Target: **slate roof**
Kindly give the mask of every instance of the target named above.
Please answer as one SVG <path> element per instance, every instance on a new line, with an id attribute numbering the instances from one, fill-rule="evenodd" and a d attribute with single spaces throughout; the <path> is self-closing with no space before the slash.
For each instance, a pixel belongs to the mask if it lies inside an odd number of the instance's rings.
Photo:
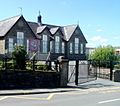
<path id="1" fill-rule="evenodd" d="M 40 37 L 38 34 L 40 33 L 47 27 L 52 35 L 54 35 L 58 30 L 59 29 L 60 29 L 64 36 L 63 37 L 64 40 L 69 41 L 69 40 L 78 26 L 79 25 L 73 25 L 63 26 L 59 26 L 55 25 L 45 24 L 39 25 L 38 23 L 34 22 L 27 22 L 29 26 L 36 36 L 37 38 L 41 38 Z M 6 34 L 14 25 L 20 18 L 22 15 L 18 15 L 18 16 L 13 17 L 0 21 L 0 37 L 2 37 L 6 35 Z M 84 36 L 83 36 L 85 40 L 86 40 Z"/>
<path id="2" fill-rule="evenodd" d="M 13 17 L 0 21 L 0 37 L 2 37 L 6 35 L 6 34 L 13 26 L 18 20 L 21 16 L 22 15 L 18 15 L 18 16 Z"/>
<path id="3" fill-rule="evenodd" d="M 34 33 L 35 35 L 37 31 L 38 26 L 39 27 L 38 23 L 34 22 L 27 22 L 30 27 Z"/>
<path id="4" fill-rule="evenodd" d="M 77 27 L 77 25 L 68 25 L 70 26 L 66 26 L 62 27 L 62 30 L 65 36 L 66 40 L 66 41 L 70 41 L 69 40 L 76 29 Z"/>
<path id="5" fill-rule="evenodd" d="M 38 27 L 37 28 L 37 32 L 35 33 L 39 34 L 37 33 L 42 33 L 42 31 L 48 26 L 40 26 Z"/>
<path id="6" fill-rule="evenodd" d="M 51 34 L 53 34 L 54 35 L 57 31 L 59 28 L 60 27 L 54 27 L 50 29 Z"/>

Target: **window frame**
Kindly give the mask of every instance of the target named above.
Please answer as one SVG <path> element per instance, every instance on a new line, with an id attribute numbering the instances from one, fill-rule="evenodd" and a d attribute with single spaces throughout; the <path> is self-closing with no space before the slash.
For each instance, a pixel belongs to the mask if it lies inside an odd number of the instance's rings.
<path id="1" fill-rule="evenodd" d="M 22 32 L 17 32 L 17 45 L 23 46 L 24 44 L 24 33 Z"/>
<path id="2" fill-rule="evenodd" d="M 44 34 L 43 33 L 42 40 L 42 53 L 48 53 L 48 36 Z M 45 38 L 45 39 L 44 40 L 44 38 Z"/>
<path id="3" fill-rule="evenodd" d="M 59 36 L 55 36 L 55 53 L 60 53 L 60 37 Z"/>
<path id="4" fill-rule="evenodd" d="M 14 42 L 13 38 L 9 38 L 8 41 L 8 52 L 11 53 L 13 52 L 14 46 Z M 11 39 L 12 41 L 13 42 L 10 41 Z M 11 43 L 12 43 L 12 44 L 11 45 Z M 12 46 L 12 47 L 11 48 L 11 46 Z"/>
<path id="5" fill-rule="evenodd" d="M 75 54 L 79 54 L 79 38 L 75 38 L 74 43 L 74 52 Z"/>
<path id="6" fill-rule="evenodd" d="M 73 54 L 73 43 L 71 42 L 70 41 L 69 46 L 70 47 L 69 52 L 71 54 Z"/>

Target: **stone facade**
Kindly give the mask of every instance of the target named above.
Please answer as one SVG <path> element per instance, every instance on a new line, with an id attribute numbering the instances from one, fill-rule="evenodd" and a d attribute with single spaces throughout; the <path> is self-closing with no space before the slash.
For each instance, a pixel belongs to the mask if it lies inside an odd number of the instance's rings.
<path id="1" fill-rule="evenodd" d="M 24 18 L 23 16 L 17 16 L 1 21 L 0 22 L 0 28 L 2 29 L 0 32 L 0 48 L 1 52 L 0 53 L 3 54 L 6 52 L 9 56 L 11 54 L 8 52 L 9 44 L 9 38 L 12 38 L 13 40 L 13 45 L 16 45 L 17 43 L 17 32 L 21 32 L 24 34 L 24 38 L 23 42 L 26 50 L 27 50 L 27 40 L 33 39 L 34 40 L 38 41 L 37 46 L 35 47 L 39 48 L 35 51 L 30 51 L 30 47 L 28 48 L 29 58 L 35 53 L 36 53 L 35 58 L 39 60 L 45 60 L 48 58 L 52 61 L 56 60 L 59 56 L 64 56 L 64 57 L 69 59 L 70 60 L 85 60 L 86 58 L 85 49 L 86 51 L 86 44 L 87 42 L 79 26 L 79 25 L 60 26 L 45 24 L 42 23 L 41 18 L 38 18 L 38 22 L 27 22 Z M 47 43 L 43 41 L 43 35 L 47 35 Z M 70 43 L 72 43 L 72 55 L 70 52 Z M 59 42 L 56 43 L 56 36 L 60 37 L 59 38 Z M 79 43 L 76 45 L 75 39 L 76 38 L 80 41 L 76 42 Z M 76 49 L 77 46 L 78 52 L 79 53 L 75 53 Z M 52 45 L 52 49 L 51 51 L 51 47 Z M 46 48 L 46 52 L 44 52 L 45 50 Z M 40 16 L 39 16 L 37 17 L 42 17 Z M 57 48 L 57 53 L 56 51 Z M 47 44 L 47 48 L 46 46 Z M 80 48 L 82 47 L 82 49 Z M 82 54 L 81 51 L 82 50 Z M 82 46 L 81 45 L 82 43 Z"/>

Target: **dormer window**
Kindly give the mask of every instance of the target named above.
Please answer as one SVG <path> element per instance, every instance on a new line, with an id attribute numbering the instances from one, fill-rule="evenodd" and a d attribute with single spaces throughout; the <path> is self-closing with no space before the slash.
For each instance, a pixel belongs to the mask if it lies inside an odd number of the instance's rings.
<path id="1" fill-rule="evenodd" d="M 47 43 L 48 40 L 47 35 L 43 35 L 43 43 L 42 41 L 43 45 L 43 49 L 42 47 L 43 51 L 42 49 L 43 53 L 47 53 L 47 47 L 48 41 Z"/>
<path id="2" fill-rule="evenodd" d="M 24 45 L 24 33 L 22 32 L 17 32 L 17 45 L 22 46 Z"/>
<path id="3" fill-rule="evenodd" d="M 60 37 L 59 36 L 55 36 L 55 53 L 59 53 L 60 40 Z"/>
<path id="4" fill-rule="evenodd" d="M 77 38 L 75 38 L 75 54 L 79 54 L 79 39 Z"/>

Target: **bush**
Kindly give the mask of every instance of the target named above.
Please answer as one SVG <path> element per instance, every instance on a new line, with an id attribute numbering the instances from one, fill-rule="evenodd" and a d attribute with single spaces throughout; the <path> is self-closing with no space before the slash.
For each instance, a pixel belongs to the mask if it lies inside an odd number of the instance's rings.
<path id="1" fill-rule="evenodd" d="M 115 69 L 120 69 L 120 64 L 117 64 L 115 65 L 114 66 Z"/>
<path id="2" fill-rule="evenodd" d="M 25 46 L 16 46 L 14 49 L 13 53 L 12 53 L 14 61 L 15 68 L 20 69 L 25 69 L 26 67 L 26 55 L 27 53 L 24 47 Z"/>

